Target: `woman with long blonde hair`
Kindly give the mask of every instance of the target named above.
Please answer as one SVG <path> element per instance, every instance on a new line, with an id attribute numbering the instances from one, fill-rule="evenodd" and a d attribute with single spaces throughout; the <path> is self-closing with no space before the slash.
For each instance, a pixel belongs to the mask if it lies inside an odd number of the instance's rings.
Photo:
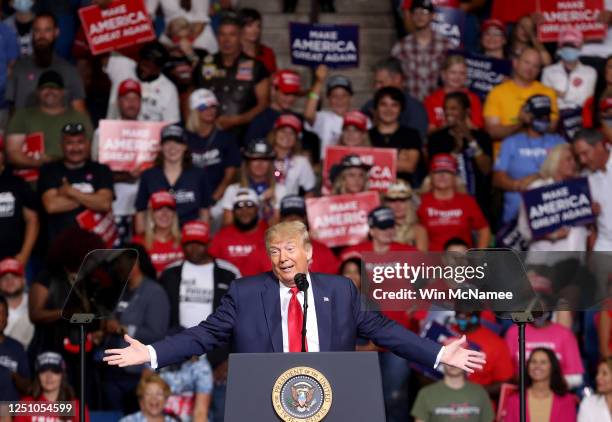
<path id="1" fill-rule="evenodd" d="M 180 232 L 178 218 L 176 212 L 176 201 L 173 195 L 167 191 L 158 191 L 151 195 L 148 207 L 145 216 L 145 229 L 144 236 L 135 236 L 133 241 L 144 246 L 158 275 L 168 266 L 183 259 L 183 254 L 180 242 Z"/>

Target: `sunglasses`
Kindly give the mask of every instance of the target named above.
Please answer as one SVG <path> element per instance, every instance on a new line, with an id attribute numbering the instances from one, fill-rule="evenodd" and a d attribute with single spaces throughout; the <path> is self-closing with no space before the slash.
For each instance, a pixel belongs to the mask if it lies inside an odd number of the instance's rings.
<path id="1" fill-rule="evenodd" d="M 85 129 L 84 125 L 80 123 L 69 123 L 65 125 L 64 125 L 62 129 L 62 133 L 67 134 L 73 135 L 82 133 L 86 130 Z"/>

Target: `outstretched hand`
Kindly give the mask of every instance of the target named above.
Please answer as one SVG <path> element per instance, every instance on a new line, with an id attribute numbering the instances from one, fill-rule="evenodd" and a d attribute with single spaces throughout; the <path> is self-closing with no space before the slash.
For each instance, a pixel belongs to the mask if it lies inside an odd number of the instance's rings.
<path id="1" fill-rule="evenodd" d="M 150 356 L 147 347 L 139 341 L 130 337 L 129 335 L 125 334 L 124 339 L 130 346 L 120 349 L 108 349 L 104 351 L 106 356 L 102 359 L 110 365 L 124 367 L 134 365 L 138 365 L 150 362 Z"/>
<path id="2" fill-rule="evenodd" d="M 454 341 L 446 345 L 442 356 L 440 362 L 452 366 L 459 368 L 469 373 L 472 373 L 476 370 L 480 370 L 486 362 L 485 355 L 484 353 L 466 349 L 461 346 L 467 345 L 466 336 L 464 335 L 459 339 Z"/>

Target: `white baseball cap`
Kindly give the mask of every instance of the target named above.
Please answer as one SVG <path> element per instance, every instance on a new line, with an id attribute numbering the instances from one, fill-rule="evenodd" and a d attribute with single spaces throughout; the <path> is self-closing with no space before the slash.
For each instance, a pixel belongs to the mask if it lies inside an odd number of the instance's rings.
<path id="1" fill-rule="evenodd" d="M 212 91 L 207 89 L 202 88 L 200 89 L 194 90 L 190 96 L 190 109 L 202 111 L 209 107 L 218 106 L 219 104 L 218 100 L 215 95 Z"/>

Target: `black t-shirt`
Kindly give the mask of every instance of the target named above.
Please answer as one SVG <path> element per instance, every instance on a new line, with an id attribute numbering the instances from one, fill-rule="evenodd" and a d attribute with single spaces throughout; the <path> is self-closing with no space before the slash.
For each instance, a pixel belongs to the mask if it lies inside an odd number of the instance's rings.
<path id="1" fill-rule="evenodd" d="M 14 256 L 20 251 L 23 244 L 25 227 L 25 220 L 23 214 L 24 207 L 33 210 L 37 210 L 37 200 L 35 194 L 27 183 L 22 179 L 12 174 L 9 170 L 5 169 L 0 175 L 0 232 L 2 235 L 0 238 L 0 259 L 10 256 Z"/>
<path id="2" fill-rule="evenodd" d="M 68 169 L 61 160 L 45 164 L 41 167 L 38 182 L 38 192 L 41 197 L 46 191 L 61 187 L 63 178 L 66 178 L 69 183 L 75 188 L 84 193 L 94 193 L 102 189 L 108 189 L 113 191 L 113 176 L 109 167 L 103 164 L 93 162 L 88 160 L 82 167 L 75 169 Z M 83 205 L 69 212 L 53 214 L 47 214 L 49 240 L 53 238 L 63 230 L 69 227 L 78 225 L 76 217 L 87 209 Z"/>
<path id="3" fill-rule="evenodd" d="M 231 167 L 239 167 L 241 162 L 240 152 L 237 139 L 232 133 L 226 131 L 214 129 L 208 137 L 204 138 L 196 133 L 191 132 L 187 132 L 187 144 L 191 152 L 194 167 L 202 168 L 206 170 L 208 184 L 211 192 L 216 190 L 223 178 L 226 168 Z"/>
<path id="4" fill-rule="evenodd" d="M 417 130 L 403 126 L 400 126 L 393 134 L 381 134 L 375 126 L 369 130 L 369 135 L 370 141 L 373 147 L 382 148 L 394 148 L 398 150 L 418 150 L 420 153 L 422 144 L 421 137 Z M 424 170 L 423 161 L 420 157 L 415 171 L 413 174 L 401 172 L 396 173 L 398 177 L 409 182 L 413 186 L 418 185 L 423 176 Z"/>
<path id="5" fill-rule="evenodd" d="M 189 221 L 199 219 L 199 213 L 200 209 L 208 208 L 211 203 L 211 195 L 207 180 L 207 171 L 196 167 L 189 167 L 184 169 L 174 185 L 170 184 L 161 168 L 156 165 L 142 173 L 140 180 L 135 206 L 137 211 L 143 211 L 147 209 L 150 196 L 154 193 L 161 190 L 168 190 L 175 196 L 176 202 L 176 211 L 181 225 Z"/>

